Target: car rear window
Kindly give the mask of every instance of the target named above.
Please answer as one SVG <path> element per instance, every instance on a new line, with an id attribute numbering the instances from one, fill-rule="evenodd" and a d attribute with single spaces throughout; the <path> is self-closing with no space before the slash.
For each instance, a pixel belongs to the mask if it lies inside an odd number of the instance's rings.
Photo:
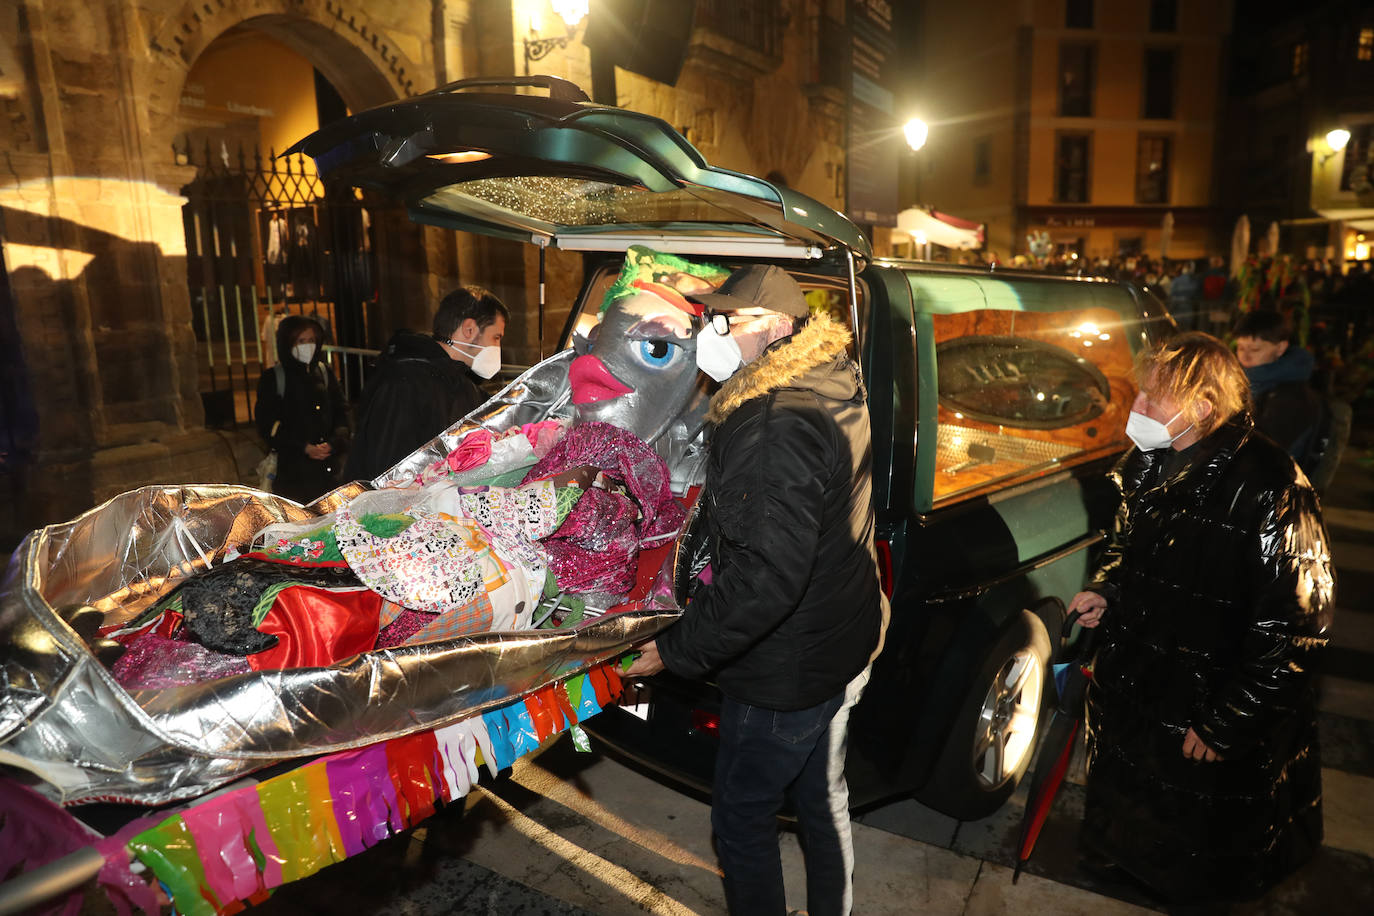
<path id="1" fill-rule="evenodd" d="M 935 501 L 948 501 L 1035 477 L 1124 449 L 1124 425 L 1135 395 L 1132 346 L 1118 312 L 1101 306 L 1050 312 L 986 309 L 932 315 L 938 378 L 938 432 L 934 494 Z"/>

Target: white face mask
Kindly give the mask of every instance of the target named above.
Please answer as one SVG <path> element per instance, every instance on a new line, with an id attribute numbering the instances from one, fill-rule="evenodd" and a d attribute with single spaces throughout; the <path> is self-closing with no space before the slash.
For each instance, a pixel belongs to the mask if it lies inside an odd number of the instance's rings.
<path id="1" fill-rule="evenodd" d="M 742 365 L 743 359 L 739 344 L 728 332 L 722 333 L 718 330 L 716 321 L 708 321 L 705 327 L 696 335 L 696 361 L 699 369 L 717 382 L 723 382 L 730 378 Z"/>
<path id="2" fill-rule="evenodd" d="M 299 361 L 308 365 L 313 358 L 316 351 L 316 343 L 297 343 L 292 348 L 291 352 L 293 357 Z"/>
<path id="3" fill-rule="evenodd" d="M 1168 430 L 1169 425 L 1182 415 L 1182 410 L 1164 424 L 1144 414 L 1133 410 L 1130 414 L 1126 426 L 1126 434 L 1141 451 L 1147 451 L 1168 448 L 1182 435 L 1192 428 L 1191 424 L 1176 435 L 1171 435 Z"/>
<path id="4" fill-rule="evenodd" d="M 471 363 L 473 373 L 484 379 L 490 379 L 498 373 L 501 367 L 501 351 L 499 345 L 481 347 L 474 344 L 450 339 L 448 343 L 452 346 L 462 348 L 466 351 L 476 350 Z"/>

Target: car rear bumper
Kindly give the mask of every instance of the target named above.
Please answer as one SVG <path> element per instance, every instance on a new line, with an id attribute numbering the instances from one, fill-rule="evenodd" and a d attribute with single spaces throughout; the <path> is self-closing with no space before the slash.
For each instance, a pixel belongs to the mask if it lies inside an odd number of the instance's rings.
<path id="1" fill-rule="evenodd" d="M 698 685 L 678 684 L 661 677 L 646 682 L 647 701 L 635 712 L 621 706 L 609 706 L 583 726 L 587 731 L 616 754 L 694 793 L 710 796 L 718 739 L 712 726 L 720 709 L 715 690 Z"/>

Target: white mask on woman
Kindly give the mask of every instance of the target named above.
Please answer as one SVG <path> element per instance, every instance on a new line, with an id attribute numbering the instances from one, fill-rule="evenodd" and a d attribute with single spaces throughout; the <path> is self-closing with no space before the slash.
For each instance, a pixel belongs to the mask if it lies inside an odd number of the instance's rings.
<path id="1" fill-rule="evenodd" d="M 447 342 L 452 346 L 477 351 L 471 362 L 471 371 L 482 379 L 490 379 L 500 371 L 501 365 L 501 351 L 499 345 L 481 346 L 461 341 L 451 339 Z"/>
<path id="2" fill-rule="evenodd" d="M 1181 410 L 1170 420 L 1162 423 L 1140 412 L 1132 410 L 1126 425 L 1126 433 L 1140 451 L 1148 451 L 1171 447 L 1176 440 L 1192 428 L 1191 424 L 1174 436 L 1169 433 L 1168 426 L 1182 414 Z"/>
<path id="3" fill-rule="evenodd" d="M 302 363 L 309 364 L 312 360 L 316 351 L 316 343 L 298 343 L 293 346 L 291 352 L 293 357 Z"/>

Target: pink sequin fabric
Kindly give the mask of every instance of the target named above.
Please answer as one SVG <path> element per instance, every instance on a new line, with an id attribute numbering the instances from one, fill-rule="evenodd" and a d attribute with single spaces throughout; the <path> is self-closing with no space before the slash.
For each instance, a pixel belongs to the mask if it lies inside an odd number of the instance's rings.
<path id="1" fill-rule="evenodd" d="M 125 653 L 110 668 L 116 680 L 126 689 L 180 687 L 249 672 L 250 668 L 246 658 L 215 652 L 197 643 L 146 633 L 133 640 Z"/>
<path id="2" fill-rule="evenodd" d="M 682 505 L 674 498 L 669 487 L 670 475 L 662 458 L 634 434 L 605 422 L 588 422 L 574 426 L 526 476 L 525 481 L 541 479 L 584 466 L 595 467 L 623 483 L 629 495 L 593 488 L 583 495 L 560 527 L 541 541 L 560 588 L 575 593 L 603 593 L 622 596 L 634 586 L 639 548 L 675 535 L 686 513 Z"/>
<path id="3" fill-rule="evenodd" d="M 407 643 L 428 624 L 435 620 L 433 615 L 414 611 L 403 608 L 392 621 L 381 629 L 376 645 L 378 649 L 390 648 Z"/>

